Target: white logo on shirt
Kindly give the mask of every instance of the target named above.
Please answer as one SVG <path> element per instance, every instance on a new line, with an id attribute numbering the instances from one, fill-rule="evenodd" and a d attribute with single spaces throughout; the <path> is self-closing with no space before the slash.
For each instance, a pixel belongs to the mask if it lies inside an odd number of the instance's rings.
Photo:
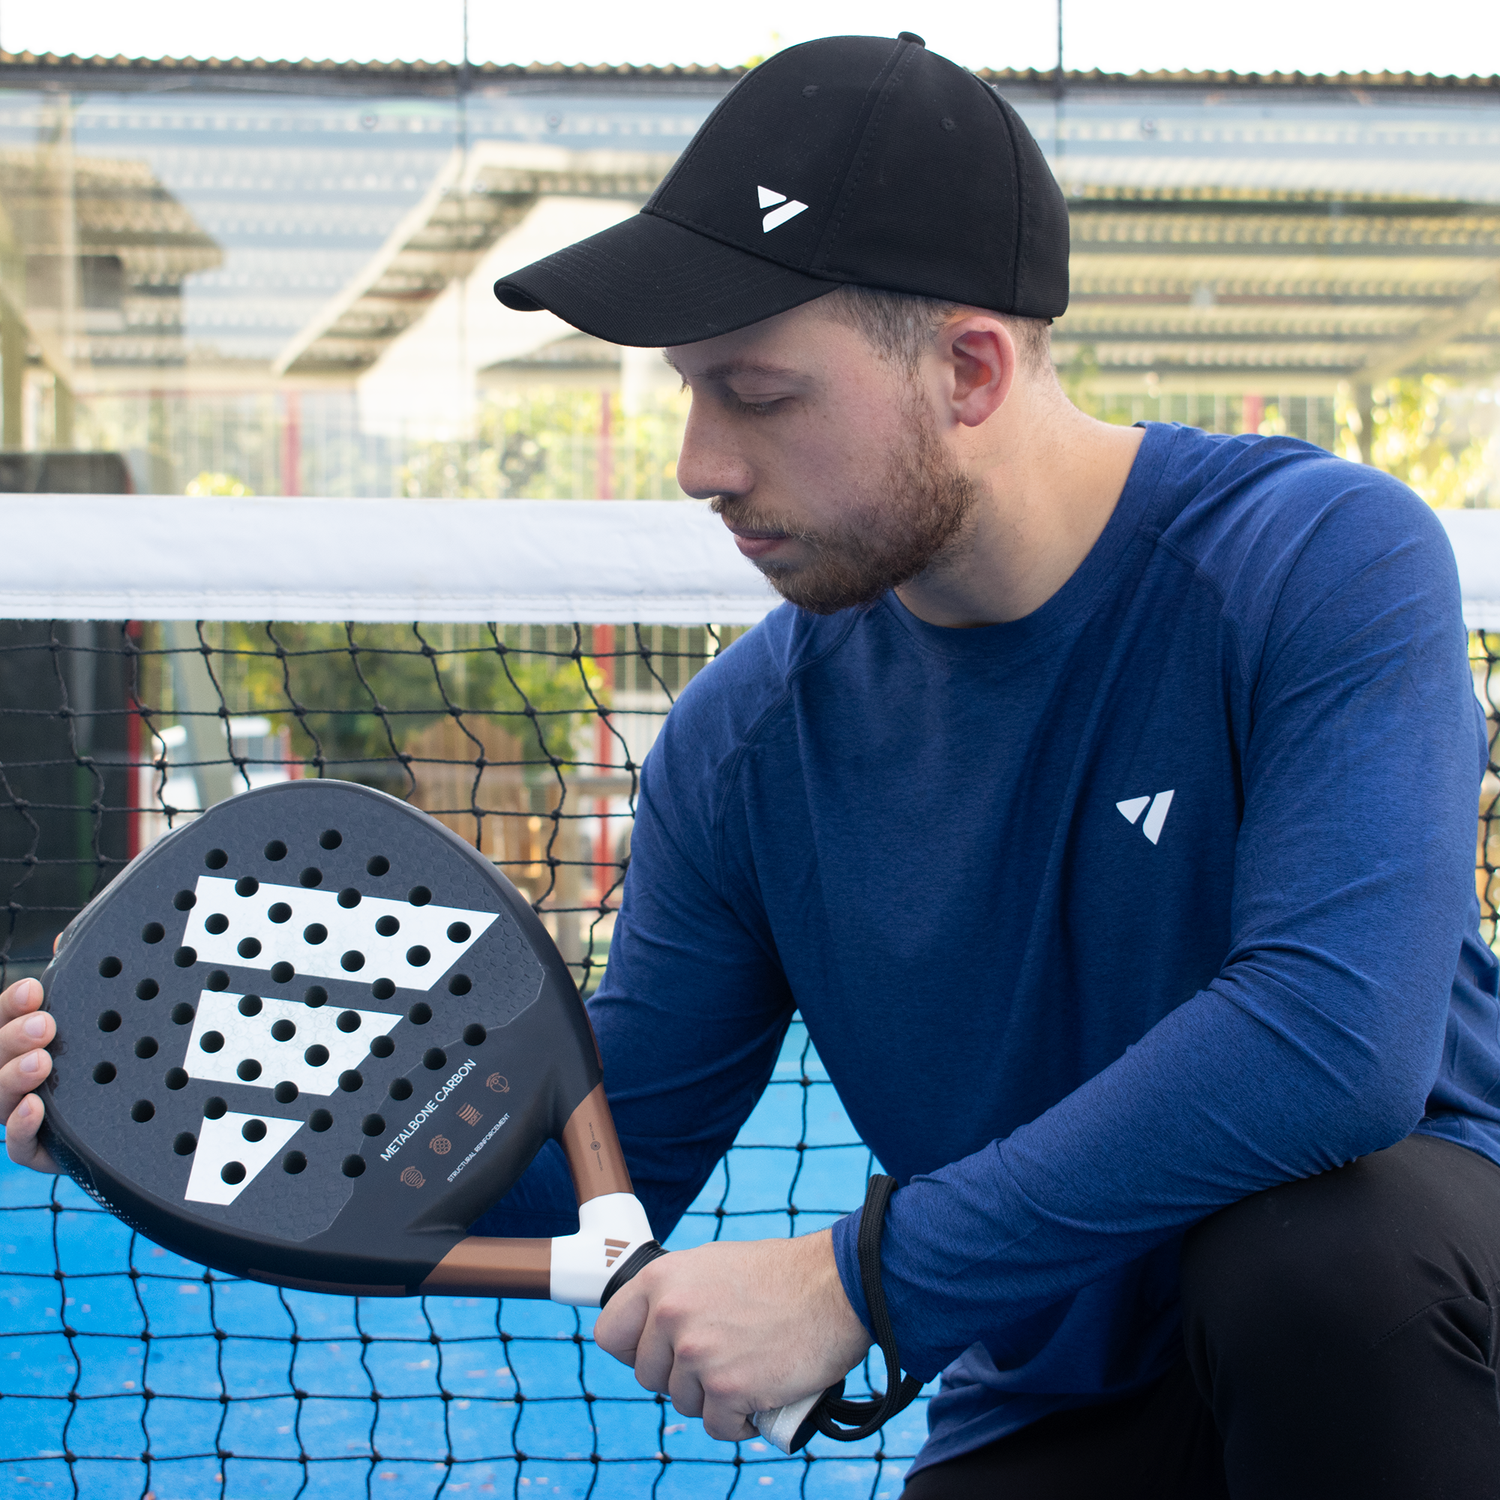
<path id="1" fill-rule="evenodd" d="M 763 233 L 769 233 L 805 210 L 808 205 L 796 200 L 788 200 L 786 195 L 763 186 L 757 186 L 760 209 L 769 211 L 763 216 Z"/>
<path id="2" fill-rule="evenodd" d="M 1150 804 L 1140 830 L 1153 845 L 1158 842 L 1174 795 L 1174 789 L 1159 792 L 1155 797 L 1141 796 L 1120 801 L 1116 804 L 1117 808 L 1130 824 L 1134 825 Z"/>

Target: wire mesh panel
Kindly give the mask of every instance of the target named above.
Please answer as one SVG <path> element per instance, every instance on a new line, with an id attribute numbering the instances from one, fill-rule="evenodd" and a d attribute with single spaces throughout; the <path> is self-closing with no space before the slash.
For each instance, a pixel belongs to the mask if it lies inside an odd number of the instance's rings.
<path id="1" fill-rule="evenodd" d="M 591 1344 L 592 1314 L 548 1303 L 470 1299 L 354 1299 L 280 1290 L 203 1270 L 134 1234 L 68 1182 L 5 1166 L 0 1167 L 0 1474 L 6 1483 L 87 1496 L 507 1495 L 708 1496 L 766 1489 L 773 1494 L 894 1496 L 926 1429 L 920 1401 L 865 1444 L 815 1443 L 791 1460 L 760 1443 L 717 1444 Z M 104 623 L 0 621 L 0 878 L 7 904 L 0 963 L 4 982 L 43 971 L 58 931 L 131 857 L 205 806 L 251 787 L 300 776 L 329 776 L 371 784 L 419 805 L 484 851 L 530 898 L 587 992 L 599 981 L 626 868 L 639 767 L 674 697 L 743 627 Z M 716 1238 L 757 1238 L 821 1228 L 860 1202 L 871 1165 L 799 1021 L 793 1023 L 762 1101 L 669 1242 L 674 1249 Z"/>

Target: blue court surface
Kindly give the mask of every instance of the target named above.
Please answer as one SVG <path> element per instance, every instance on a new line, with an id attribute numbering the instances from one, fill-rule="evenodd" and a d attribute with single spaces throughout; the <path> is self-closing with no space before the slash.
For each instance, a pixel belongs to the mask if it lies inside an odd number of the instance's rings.
<path id="1" fill-rule="evenodd" d="M 851 1446 L 816 1438 L 805 1454 L 788 1459 L 761 1443 L 721 1444 L 636 1385 L 630 1372 L 594 1347 L 589 1337 L 594 1314 L 546 1303 L 468 1299 L 353 1299 L 284 1291 L 212 1274 L 135 1236 L 64 1178 L 53 1181 L 5 1164 L 0 1169 L 0 1480 L 7 1493 L 206 1500 L 212 1497 L 406 1497 L 495 1495 L 584 1497 L 859 1496 L 892 1500 L 926 1431 L 923 1398 L 874 1438 Z M 761 1238 L 817 1229 L 860 1202 L 870 1164 L 798 1020 L 788 1033 L 771 1086 L 669 1245 L 676 1249 L 714 1238 Z"/>

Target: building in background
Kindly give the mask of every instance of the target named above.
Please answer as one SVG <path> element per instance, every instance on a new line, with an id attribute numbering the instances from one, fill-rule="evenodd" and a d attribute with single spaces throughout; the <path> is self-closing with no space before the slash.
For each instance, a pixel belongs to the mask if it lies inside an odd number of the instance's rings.
<path id="1" fill-rule="evenodd" d="M 264 493 L 674 497 L 673 459 L 684 408 L 651 356 L 579 338 L 548 315 L 508 313 L 489 292 L 497 274 L 634 212 L 739 71 L 720 69 L 130 61 L 0 55 L 0 333 L 7 448 L 93 447 L 125 452 L 138 490 L 178 492 L 202 474 Z M 1327 78 L 987 73 L 1027 119 L 1065 188 L 1073 214 L 1073 302 L 1055 332 L 1055 355 L 1074 400 L 1116 421 L 1162 416 L 1227 431 L 1283 431 L 1390 466 L 1438 503 L 1489 504 L 1495 495 L 1495 384 L 1500 347 L 1500 83 L 1394 75 Z"/>

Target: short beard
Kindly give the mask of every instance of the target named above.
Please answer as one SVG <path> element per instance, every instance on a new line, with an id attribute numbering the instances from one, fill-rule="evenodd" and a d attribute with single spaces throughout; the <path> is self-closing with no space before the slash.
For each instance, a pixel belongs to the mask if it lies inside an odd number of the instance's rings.
<path id="1" fill-rule="evenodd" d="M 814 532 L 790 518 L 754 511 L 738 497 L 719 495 L 710 502 L 713 511 L 750 530 L 778 532 L 801 541 L 814 553 L 811 561 L 802 565 L 772 562 L 756 564 L 785 600 L 813 614 L 828 615 L 850 608 L 870 608 L 888 592 L 925 572 L 963 534 L 979 496 L 979 485 L 947 458 L 927 418 L 913 410 L 910 423 L 894 450 L 872 501 L 851 508 L 848 515 L 829 529 Z"/>

